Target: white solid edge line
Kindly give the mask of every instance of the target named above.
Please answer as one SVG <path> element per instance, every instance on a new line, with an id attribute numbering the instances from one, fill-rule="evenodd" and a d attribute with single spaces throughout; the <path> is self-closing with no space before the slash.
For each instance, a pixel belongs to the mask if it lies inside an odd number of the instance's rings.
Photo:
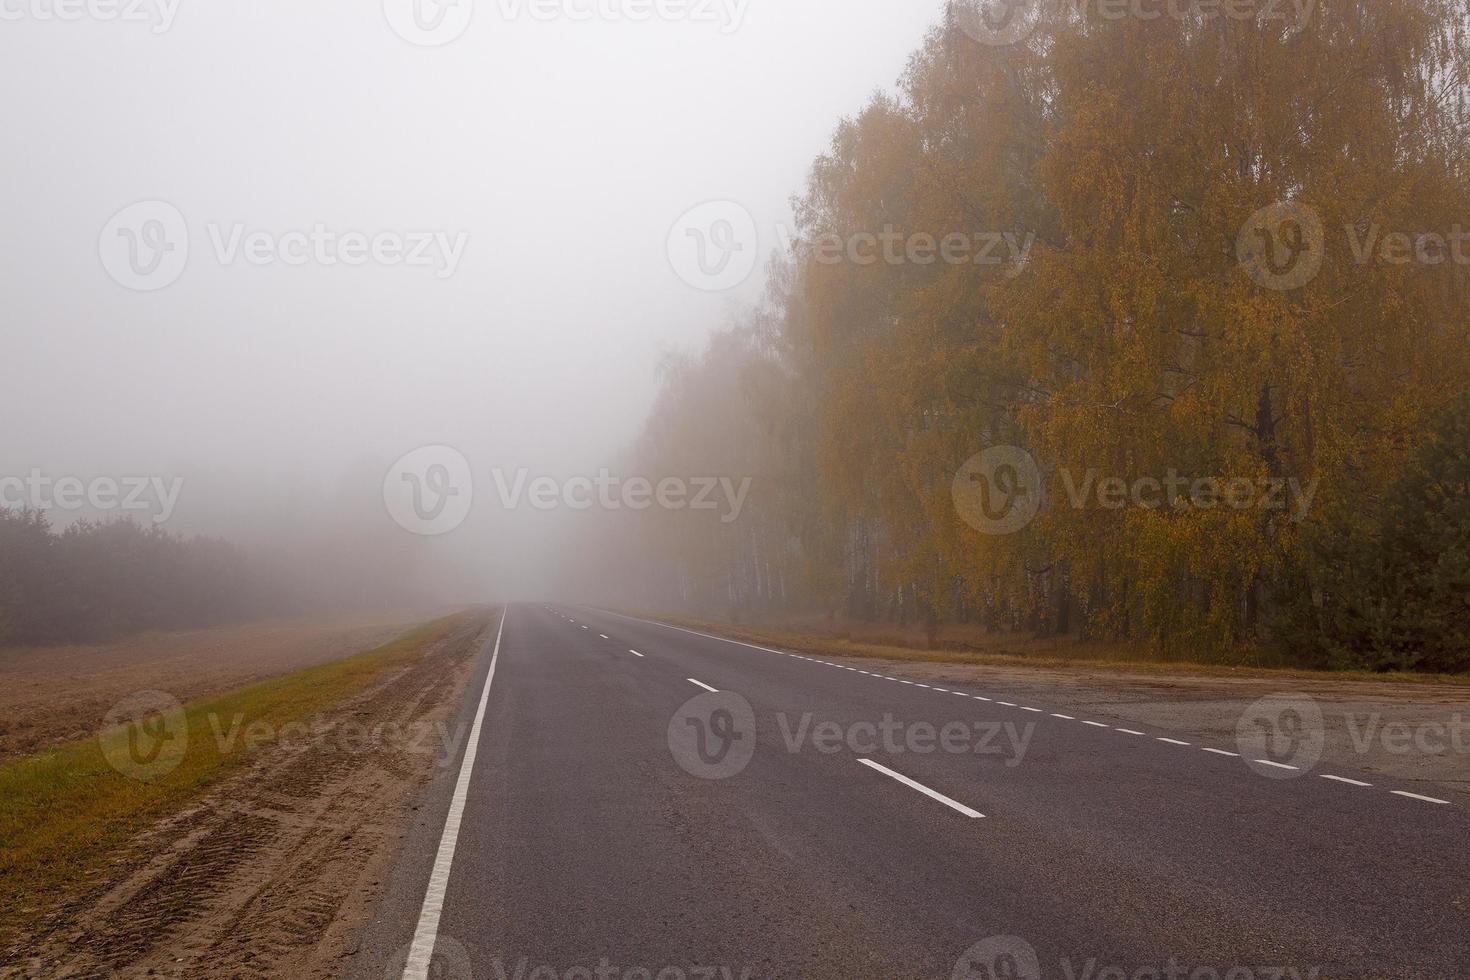
<path id="1" fill-rule="evenodd" d="M 641 658 L 645 655 L 635 650 L 630 649 L 629 653 L 637 657 Z"/>
<path id="2" fill-rule="evenodd" d="M 490 665 L 466 745 L 462 763 L 455 787 L 418 922 L 403 973 L 403 980 L 427 980 L 437 937 L 437 931 L 444 903 L 476 756 L 508 610 L 508 605 L 503 608 Z"/>
<path id="3" fill-rule="evenodd" d="M 1390 792 L 1395 795 L 1420 801 L 1444 805 L 1449 805 L 1450 801 L 1435 798 L 1404 791 L 1395 790 Z"/>
<path id="4" fill-rule="evenodd" d="M 1357 780 L 1330 774 L 1320 774 L 1320 778 L 1322 778 L 1359 787 L 1371 787 L 1372 784 Z"/>
<path id="5" fill-rule="evenodd" d="M 686 678 L 689 682 L 710 692 L 715 693 L 719 693 L 717 689 L 704 683 L 692 678 Z"/>
<path id="6" fill-rule="evenodd" d="M 973 819 L 978 818 L 983 818 L 984 814 L 974 810 L 907 777 L 866 758 L 859 758 L 859 762 L 882 773 L 899 782 L 932 798 Z"/>

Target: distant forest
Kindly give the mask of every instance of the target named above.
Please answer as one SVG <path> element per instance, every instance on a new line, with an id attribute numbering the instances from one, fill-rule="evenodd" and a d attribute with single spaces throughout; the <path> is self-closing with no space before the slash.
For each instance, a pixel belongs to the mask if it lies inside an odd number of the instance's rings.
<path id="1" fill-rule="evenodd" d="M 608 524 L 604 571 L 660 583 L 650 601 L 753 618 L 809 610 L 932 627 L 945 621 L 1131 643 L 1229 662 L 1277 661 L 1322 667 L 1470 671 L 1470 270 L 1463 247 L 1470 220 L 1466 0 L 1344 0 L 1314 5 L 1309 20 L 1186 15 L 1105 18 L 1092 5 L 1056 4 L 1020 43 L 981 44 L 972 6 L 956 2 L 913 57 L 899 88 L 840 124 L 797 202 L 797 244 L 773 263 L 769 298 L 698 355 L 671 360 L 661 398 L 627 465 L 637 473 L 754 475 L 754 488 L 741 519 L 725 525 L 702 514 L 653 511 Z M 1316 489 L 1302 509 L 1075 506 L 1065 481 L 1089 472 L 1125 480 L 1176 472 Z M 952 485 L 965 462 L 990 447 L 1019 447 L 1046 479 L 1040 514 L 1016 534 L 981 534 L 957 511 Z M 999 233 L 1031 246 L 1023 261 L 992 263 L 915 260 L 846 261 L 840 244 L 887 233 L 936 240 Z M 1282 235 L 1287 260 L 1268 252 L 1263 274 L 1249 262 L 1257 231 Z M 1321 259 L 1321 268 L 1289 276 L 1294 258 Z"/>
<path id="2" fill-rule="evenodd" d="M 286 598 L 238 549 L 218 539 L 178 537 L 155 527 L 120 521 L 105 523 L 78 522 L 56 534 L 42 512 L 0 509 L 0 646 L 103 641 L 144 630 L 201 627 L 248 619 L 289 608 Z"/>
<path id="3" fill-rule="evenodd" d="M 380 502 L 357 508 L 339 498 L 324 516 L 276 516 L 276 534 L 243 532 L 240 541 L 177 534 L 148 523 L 79 521 L 57 529 L 41 511 L 0 508 L 0 646 L 107 642 L 148 630 L 205 628 L 276 617 L 364 609 L 404 609 L 443 602 L 445 593 L 462 594 L 465 587 L 452 571 L 439 580 L 422 541 L 381 520 Z"/>

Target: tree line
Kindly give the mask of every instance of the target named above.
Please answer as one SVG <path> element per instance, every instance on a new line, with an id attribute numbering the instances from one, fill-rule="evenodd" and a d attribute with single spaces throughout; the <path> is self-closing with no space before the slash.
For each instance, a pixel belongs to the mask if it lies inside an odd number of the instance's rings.
<path id="1" fill-rule="evenodd" d="M 56 533 L 43 512 L 0 509 L 0 646 L 104 641 L 150 629 L 194 628 L 250 619 L 289 608 L 285 594 L 271 585 L 269 577 L 237 548 L 219 539 L 179 537 L 156 527 L 121 521 L 102 523 L 80 521 Z"/>
<path id="2" fill-rule="evenodd" d="M 605 531 L 621 564 L 643 560 L 653 602 L 752 616 L 808 609 L 929 626 L 947 622 L 1119 641 L 1212 658 L 1375 669 L 1470 670 L 1470 311 L 1460 223 L 1468 226 L 1466 0 L 1322 0 L 1303 21 L 1213 14 L 1184 7 L 1155 19 L 1103 16 L 1096 5 L 1055 5 L 1013 44 L 985 43 L 975 4 L 954 2 L 914 55 L 899 85 L 841 123 L 795 203 L 799 235 L 771 265 L 767 299 L 698 354 L 671 358 L 661 395 L 627 465 L 649 473 L 753 474 L 757 482 L 740 520 L 723 525 L 692 513 L 653 512 Z M 1039 497 L 1025 525 L 998 533 L 966 508 L 1022 506 L 1027 489 Z M 1155 493 L 1171 473 L 1192 481 L 1183 497 Z M 985 470 L 991 448 L 1017 464 Z"/>

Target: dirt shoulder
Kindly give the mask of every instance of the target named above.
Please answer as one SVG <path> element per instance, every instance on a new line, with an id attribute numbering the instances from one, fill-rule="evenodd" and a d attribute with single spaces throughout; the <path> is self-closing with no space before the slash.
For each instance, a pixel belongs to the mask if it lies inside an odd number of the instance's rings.
<path id="1" fill-rule="evenodd" d="M 457 617 L 416 655 L 391 667 L 353 695 L 297 726 L 255 730 L 249 717 L 222 717 L 202 734 L 226 750 L 247 753 L 243 762 L 184 810 L 161 819 L 131 840 L 93 880 L 81 881 L 39 929 L 0 956 L 0 977 L 335 977 L 382 890 L 385 875 L 418 805 L 419 792 L 438 766 L 451 765 L 466 734 L 449 723 L 495 615 L 487 610 Z"/>
<path id="2" fill-rule="evenodd" d="M 403 612 L 310 620 L 284 621 L 192 631 L 146 633 L 112 644 L 0 649 L 0 762 L 94 733 L 97 725 L 114 703 L 140 690 L 163 690 L 186 702 L 299 669 L 336 660 L 382 645 L 432 614 Z"/>
<path id="3" fill-rule="evenodd" d="M 1252 747 L 1261 747 L 1261 731 L 1275 733 L 1280 724 L 1281 749 L 1303 754 L 1302 779 L 1325 771 L 1371 783 L 1378 776 L 1420 786 L 1417 791 L 1470 806 L 1470 681 L 1465 678 L 1387 677 L 1254 668 L 1070 660 L 979 654 L 965 651 L 919 650 L 850 641 L 818 634 L 651 616 L 662 621 L 759 644 L 823 655 L 865 669 L 932 684 L 1001 692 L 1011 700 L 1103 722 L 1149 726 L 1160 734 L 1228 750 L 1238 749 L 1242 731 Z"/>

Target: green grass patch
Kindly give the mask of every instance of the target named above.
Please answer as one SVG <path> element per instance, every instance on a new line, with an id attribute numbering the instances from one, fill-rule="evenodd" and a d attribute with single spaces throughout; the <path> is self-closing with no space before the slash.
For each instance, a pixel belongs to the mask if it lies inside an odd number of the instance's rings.
<path id="1" fill-rule="evenodd" d="M 224 747 L 216 732 L 228 734 L 238 718 L 260 730 L 304 723 L 367 688 L 385 672 L 414 662 L 465 620 L 456 615 L 424 625 L 379 648 L 182 705 L 188 736 L 175 767 L 147 781 L 124 774 L 107 760 L 128 751 L 129 728 L 121 727 L 0 766 L 0 907 L 8 910 L 0 930 L 0 948 L 17 937 L 12 934 L 34 926 L 64 887 L 97 875 L 117 850 L 158 819 L 183 809 L 256 754 L 244 735 Z"/>

